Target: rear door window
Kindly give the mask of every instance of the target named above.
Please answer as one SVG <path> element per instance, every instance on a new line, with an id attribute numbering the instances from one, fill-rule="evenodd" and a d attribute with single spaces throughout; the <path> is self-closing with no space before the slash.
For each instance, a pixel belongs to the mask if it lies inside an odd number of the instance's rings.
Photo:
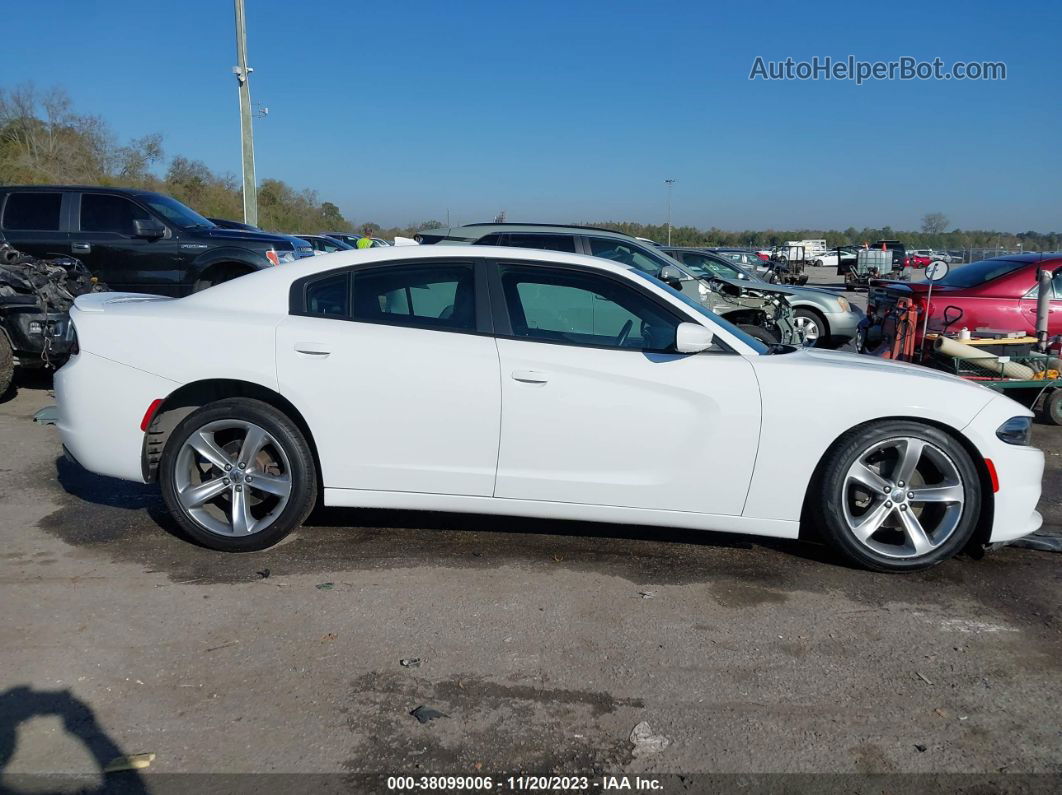
<path id="1" fill-rule="evenodd" d="M 349 318 L 349 274 L 345 272 L 318 279 L 307 284 L 305 291 L 305 308 L 306 314 L 323 317 Z"/>
<path id="2" fill-rule="evenodd" d="M 3 227 L 9 230 L 42 231 L 59 231 L 62 194 L 58 192 L 16 192 L 9 195 L 4 208 Z"/>
<path id="3" fill-rule="evenodd" d="M 453 263 L 434 265 L 405 265 L 354 271 L 353 276 L 353 317 L 354 321 L 410 326 L 428 329 L 473 331 L 476 327 L 474 267 L 470 264 Z"/>

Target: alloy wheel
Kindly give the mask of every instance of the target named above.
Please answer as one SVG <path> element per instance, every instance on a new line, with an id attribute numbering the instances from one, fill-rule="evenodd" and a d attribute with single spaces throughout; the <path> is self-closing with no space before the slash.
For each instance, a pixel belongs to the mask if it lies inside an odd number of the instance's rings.
<path id="1" fill-rule="evenodd" d="M 842 499 L 844 518 L 852 537 L 871 551 L 892 558 L 914 558 L 924 556 L 944 544 L 960 524 L 967 494 L 955 462 L 937 445 L 917 437 L 904 436 L 883 440 L 864 450 L 850 466 L 844 479 Z"/>
<path id="2" fill-rule="evenodd" d="M 187 515 L 206 530 L 222 536 L 246 537 L 269 527 L 285 508 L 292 492 L 291 467 L 288 454 L 274 436 L 258 425 L 246 421 L 231 419 L 210 422 L 193 431 L 183 443 L 178 453 L 174 473 L 174 484 L 177 498 Z"/>
<path id="3" fill-rule="evenodd" d="M 818 340 L 822 332 L 818 323 L 814 318 L 803 315 L 798 315 L 793 318 L 793 323 L 802 336 L 805 341 L 813 343 Z"/>

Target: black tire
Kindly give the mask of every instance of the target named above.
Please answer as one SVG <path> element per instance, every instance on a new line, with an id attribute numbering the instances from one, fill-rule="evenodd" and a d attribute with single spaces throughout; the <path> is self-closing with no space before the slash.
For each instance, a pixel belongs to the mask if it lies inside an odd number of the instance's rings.
<path id="1" fill-rule="evenodd" d="M 1056 389 L 1050 392 L 1043 404 L 1042 415 L 1045 420 L 1052 424 L 1062 426 L 1062 389 Z"/>
<path id="2" fill-rule="evenodd" d="M 273 546 L 301 525 L 314 506 L 317 496 L 317 474 L 312 452 L 302 432 L 284 413 L 264 402 L 247 398 L 227 398 L 204 406 L 190 414 L 175 428 L 164 449 L 159 470 L 160 485 L 166 506 L 182 529 L 197 542 L 209 548 L 229 552 L 245 552 L 261 550 Z M 290 466 L 289 478 L 291 485 L 287 503 L 271 522 L 243 537 L 221 535 L 208 529 L 191 515 L 178 498 L 176 469 L 180 451 L 190 436 L 208 423 L 231 420 L 252 423 L 265 430 L 281 446 Z"/>
<path id="3" fill-rule="evenodd" d="M 828 340 L 830 332 L 827 321 L 817 312 L 811 309 L 804 307 L 799 307 L 794 310 L 794 317 L 814 324 L 816 331 L 816 340 L 815 345 L 825 345 Z"/>
<path id="4" fill-rule="evenodd" d="M 14 363 L 14 354 L 8 338 L 4 332 L 0 330 L 0 399 L 4 398 L 12 384 L 15 366 Z"/>
<path id="5" fill-rule="evenodd" d="M 816 259 L 813 263 L 814 266 L 818 267 L 822 267 L 824 262 L 820 259 Z"/>
<path id="6" fill-rule="evenodd" d="M 815 502 L 808 514 L 818 526 L 824 539 L 838 552 L 850 561 L 864 568 L 881 572 L 904 572 L 925 569 L 952 557 L 965 547 L 976 528 L 980 512 L 982 490 L 980 477 L 968 453 L 958 441 L 940 429 L 914 421 L 887 420 L 865 426 L 841 437 L 828 453 L 821 476 L 812 493 Z M 850 468 L 867 450 L 896 437 L 906 437 L 924 441 L 943 453 L 953 466 L 963 493 L 963 500 L 957 521 L 936 547 L 923 554 L 899 557 L 882 554 L 860 541 L 849 526 L 842 500 L 846 500 L 845 484 Z M 899 496 L 907 506 L 911 516 L 931 523 L 932 517 L 926 510 L 945 510 L 934 505 L 927 509 L 923 503 L 921 516 L 913 508 L 915 501 Z M 872 538 L 877 539 L 881 533 L 897 535 L 900 531 L 884 526 Z M 905 490 L 916 488 L 913 483 L 908 483 L 894 492 L 912 493 Z M 899 499 L 890 516 L 899 518 Z M 876 500 L 896 499 L 883 494 L 877 496 Z M 917 487 L 932 487 L 928 482 Z"/>
<path id="7" fill-rule="evenodd" d="M 780 340 L 777 335 L 765 328 L 749 324 L 738 324 L 738 328 L 753 337 L 769 345 L 779 344 Z"/>

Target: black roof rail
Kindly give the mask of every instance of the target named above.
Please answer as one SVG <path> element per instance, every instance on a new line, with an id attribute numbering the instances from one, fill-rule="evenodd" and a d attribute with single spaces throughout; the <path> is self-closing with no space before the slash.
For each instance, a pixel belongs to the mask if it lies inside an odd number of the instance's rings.
<path id="1" fill-rule="evenodd" d="M 518 222 L 476 222 L 462 225 L 460 228 L 470 227 L 491 226 L 507 227 L 511 226 L 526 227 L 547 227 L 570 228 L 582 229 L 603 232 L 632 236 L 617 230 L 591 226 L 575 224 L 524 223 Z"/>

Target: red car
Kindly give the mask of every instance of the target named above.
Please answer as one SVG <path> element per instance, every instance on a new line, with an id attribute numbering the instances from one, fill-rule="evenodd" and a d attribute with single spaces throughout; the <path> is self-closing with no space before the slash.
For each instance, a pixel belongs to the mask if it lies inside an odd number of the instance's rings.
<path id="1" fill-rule="evenodd" d="M 1052 336 L 1062 334 L 1062 255 L 1021 254 L 986 260 L 952 268 L 945 278 L 934 283 L 929 306 L 928 331 L 957 333 L 964 327 L 975 333 L 979 329 L 1023 332 L 1031 336 L 1035 334 L 1037 302 L 1037 271 L 1042 268 L 1053 272 L 1048 333 Z M 897 333 L 902 333 L 903 324 L 898 322 L 897 301 L 909 298 L 917 310 L 915 345 L 920 346 L 929 282 L 898 282 L 872 281 L 868 299 L 868 310 L 856 340 L 860 352 L 874 353 L 890 349 Z"/>
<path id="2" fill-rule="evenodd" d="M 910 254 L 905 257 L 903 261 L 904 267 L 919 268 L 925 268 L 931 263 L 931 259 L 925 256 Z"/>

